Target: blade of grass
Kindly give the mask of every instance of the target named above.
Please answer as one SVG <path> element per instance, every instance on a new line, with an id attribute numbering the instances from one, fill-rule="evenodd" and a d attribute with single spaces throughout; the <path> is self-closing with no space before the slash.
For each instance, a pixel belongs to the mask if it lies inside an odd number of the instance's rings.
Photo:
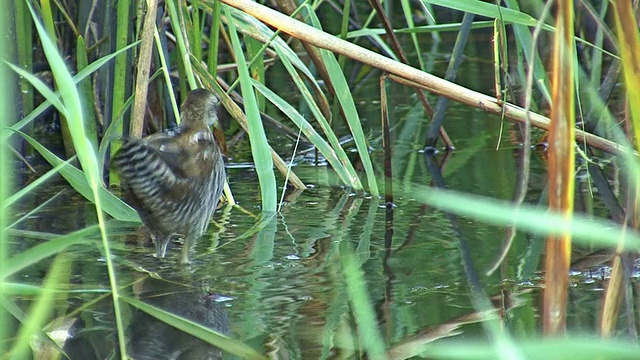
<path id="1" fill-rule="evenodd" d="M 344 171 L 346 176 L 343 180 L 345 184 L 358 191 L 363 189 L 362 184 L 352 164 L 341 145 L 337 136 L 318 105 L 313 99 L 311 94 L 301 78 L 294 68 L 288 57 L 282 55 L 277 47 L 275 52 L 278 53 L 280 59 L 294 81 L 307 105 L 318 122 L 333 150 L 340 161 L 340 167 L 336 169 L 334 165 L 334 170 L 340 173 Z"/>
<path id="2" fill-rule="evenodd" d="M 21 68 L 30 73 L 33 67 L 33 30 L 30 21 L 30 16 L 28 12 L 26 3 L 22 1 L 18 1 L 13 4 L 15 13 L 14 22 L 16 28 L 15 33 L 15 37 L 17 48 L 17 58 Z M 34 102 L 34 95 L 30 88 L 29 84 L 25 79 L 21 79 L 20 84 L 20 89 L 22 96 L 22 106 L 20 116 L 33 110 Z M 2 56 L 3 60 L 6 57 Z"/>
<path id="3" fill-rule="evenodd" d="M 351 6 L 351 0 L 345 0 L 342 7 L 341 25 L 340 30 L 339 38 L 345 40 L 347 36 L 349 25 Z M 347 58 L 341 55 L 338 58 L 338 62 L 341 68 L 344 68 Z"/>
<path id="4" fill-rule="evenodd" d="M 600 84 L 601 80 L 603 63 L 603 54 L 602 50 L 604 41 L 605 29 L 603 29 L 604 24 L 604 19 L 607 14 L 608 6 L 608 2 L 602 2 L 600 6 L 598 15 L 600 19 L 600 23 L 602 26 L 598 26 L 594 38 L 594 48 L 592 51 L 590 80 L 595 85 Z M 585 8 L 589 8 L 591 13 L 596 14 L 595 10 L 591 4 L 587 2 L 583 2 L 582 4 Z"/>
<path id="5" fill-rule="evenodd" d="M 60 90 L 60 94 L 66 111 L 65 116 L 70 126 L 70 132 L 76 152 L 85 173 L 86 179 L 92 191 L 101 235 L 104 255 L 112 293 L 117 332 L 121 357 L 126 358 L 126 345 L 124 337 L 124 330 L 119 300 L 119 292 L 110 250 L 100 198 L 100 190 L 103 189 L 95 151 L 86 135 L 83 114 L 79 95 L 73 79 L 57 49 L 47 35 L 31 7 L 30 8 L 34 23 L 42 44 L 45 56 L 50 65 L 56 84 Z"/>
<path id="6" fill-rule="evenodd" d="M 624 250 L 640 250 L 640 233 L 622 227 L 604 219 L 596 218 L 575 214 L 572 219 L 565 218 L 558 213 L 550 212 L 547 208 L 525 205 L 516 208 L 509 202 L 503 201 L 445 190 L 434 190 L 423 185 L 412 184 L 409 189 L 400 191 L 405 196 L 413 196 L 416 200 L 459 215 L 468 216 L 480 221 L 501 226 L 514 224 L 521 230 L 543 235 L 561 235 L 570 231 L 574 242 L 587 245 L 615 248 L 621 237 L 625 237 Z M 394 183 L 395 188 L 399 187 Z"/>
<path id="7" fill-rule="evenodd" d="M 9 67 L 26 80 L 41 94 L 61 113 L 67 112 L 64 106 L 59 97 L 59 94 L 53 91 L 42 81 L 34 75 L 29 73 L 10 63 L 6 63 Z"/>
<path id="8" fill-rule="evenodd" d="M 58 173 L 60 169 L 70 164 L 75 158 L 75 157 L 57 165 L 31 183 L 6 198 L 2 205 L 3 209 L 6 210 L 13 204 L 24 196 L 32 192 L 39 186 Z"/>
<path id="9" fill-rule="evenodd" d="M 617 2 L 613 8 L 617 34 L 620 40 L 620 51 L 622 62 L 625 87 L 629 101 L 629 108 L 633 125 L 635 144 L 636 149 L 640 149 L 640 105 L 636 100 L 640 98 L 640 68 L 637 67 L 640 62 L 640 36 L 638 32 L 637 26 L 634 26 L 635 22 L 634 12 L 630 2 Z M 630 20 L 634 22 L 626 23 Z"/>
<path id="10" fill-rule="evenodd" d="M 407 28 L 397 28 L 393 29 L 393 32 L 399 34 L 412 34 L 435 33 L 453 31 L 451 32 L 459 31 L 462 25 L 461 23 L 447 23 L 445 24 L 441 24 L 418 26 Z M 370 28 L 354 30 L 348 33 L 347 39 L 351 39 L 364 36 L 381 35 L 386 33 L 386 29 Z M 480 29 L 493 27 L 493 21 L 476 21 L 471 25 L 471 29 Z"/>
<path id="11" fill-rule="evenodd" d="M 172 82 L 170 74 L 170 70 L 167 65 L 167 61 L 165 57 L 165 51 L 163 48 L 163 44 L 160 38 L 160 35 L 157 26 L 154 29 L 154 37 L 156 48 L 161 65 L 161 69 L 164 79 L 164 83 L 167 88 L 167 93 L 169 96 L 174 117 L 177 119 L 179 118 L 179 114 L 178 105 L 173 89 Z"/>
<path id="12" fill-rule="evenodd" d="M 517 345 L 523 352 L 526 359 L 547 360 L 586 359 L 614 359 L 618 360 L 625 359 L 629 360 L 637 358 L 638 354 L 637 344 L 633 341 L 613 340 L 601 340 L 588 336 L 581 337 L 543 339 L 531 338 L 519 341 Z M 497 359 L 498 352 L 485 342 L 475 341 L 467 339 L 437 342 L 424 345 L 422 349 L 430 358 L 437 359 L 461 360 L 474 359 Z"/>
<path id="13" fill-rule="evenodd" d="M 190 47 L 191 54 L 199 61 L 203 61 L 202 52 L 202 47 L 199 45 L 202 44 L 202 27 L 200 23 L 199 0 L 193 0 L 191 3 L 191 9 L 187 6 L 187 2 L 183 3 L 182 9 L 185 17 L 187 26 L 186 30 L 188 43 L 191 44 L 198 45 Z"/>
<path id="14" fill-rule="evenodd" d="M 304 118 L 296 109 L 264 85 L 254 80 L 253 85 L 257 90 L 279 109 L 284 114 L 297 125 L 313 145 L 317 147 L 320 152 L 327 160 L 331 165 L 336 173 L 343 183 L 350 184 L 349 176 L 342 165 L 335 152 L 329 145 Z"/>
<path id="15" fill-rule="evenodd" d="M 265 84 L 265 67 L 263 59 L 264 55 L 263 45 L 255 39 L 251 37 L 244 37 L 244 45 L 246 49 L 248 58 L 253 59 L 254 57 L 257 61 L 252 61 L 249 67 L 251 78 L 256 81 L 262 84 Z M 264 113 L 266 102 L 263 96 L 257 93 L 255 94 L 259 111 Z"/>
<path id="16" fill-rule="evenodd" d="M 56 39 L 56 33 L 53 16 L 51 4 L 49 0 L 40 0 L 40 7 L 43 21 L 46 32 L 51 39 Z"/>
<path id="17" fill-rule="evenodd" d="M 630 138 L 635 139 L 635 148 L 640 150 L 640 139 L 636 138 L 640 135 L 640 106 L 635 100 L 640 93 L 638 86 L 640 82 L 640 72 L 636 66 L 640 60 L 640 34 L 635 22 L 634 11 L 630 3 L 616 2 L 613 7 L 613 14 L 616 31 L 618 38 L 627 100 L 627 105 L 634 134 L 626 134 Z M 625 255 L 623 251 L 625 239 L 621 237 L 612 266 L 611 276 L 607 284 L 604 298 L 600 323 L 600 331 L 602 336 L 608 337 L 613 334 L 619 315 L 620 306 L 623 297 L 624 281 L 629 275 L 625 269 Z M 630 226 L 637 230 L 638 226 L 639 201 L 638 196 L 640 192 L 640 184 L 636 181 L 628 184 L 627 216 Z M 637 177 L 638 170 L 632 168 L 631 171 L 635 172 Z"/>
<path id="18" fill-rule="evenodd" d="M 549 103 L 551 98 L 549 88 L 549 79 L 545 71 L 542 60 L 539 53 L 534 50 L 538 48 L 534 45 L 534 39 L 529 28 L 531 25 L 513 22 L 513 28 L 516 35 L 517 48 L 522 50 L 535 79 L 534 83 L 542 93 L 544 99 Z M 514 0 L 506 0 L 505 3 L 511 10 L 519 11 L 519 3 Z M 502 16 L 505 23 L 510 21 L 510 16 L 501 11 Z M 544 19 L 537 21 L 533 26 L 542 28 Z M 521 72 L 521 81 L 526 78 L 525 74 Z"/>
<path id="19" fill-rule="evenodd" d="M 268 45 L 274 49 L 283 62 L 287 61 L 302 73 L 307 81 L 307 84 L 311 86 L 313 92 L 317 99 L 317 106 L 321 108 L 322 112 L 325 116 L 329 116 L 331 111 L 321 86 L 311 71 L 294 50 L 279 36 L 279 31 L 274 32 L 264 24 L 253 17 L 245 13 L 234 8 L 230 8 L 234 23 L 244 34 L 255 38 L 265 43 L 265 47 Z M 287 68 L 292 77 L 299 76 L 296 72 L 295 76 L 293 71 Z M 233 84 L 230 88 L 234 88 Z M 302 86 L 298 86 L 302 90 Z M 298 12 L 295 12 L 293 16 Z"/>
<path id="20" fill-rule="evenodd" d="M 47 110 L 51 104 L 50 100 L 46 100 L 20 121 L 12 125 L 2 129 L 0 129 L 0 142 L 5 143 L 12 134 L 15 132 L 9 130 L 20 130 Z M 74 83 L 77 84 L 84 79 L 99 69 L 109 61 L 128 50 L 137 45 L 139 43 L 137 42 L 126 46 L 126 47 L 111 54 L 105 56 L 95 61 L 85 68 L 77 73 L 73 78 Z"/>
<path id="21" fill-rule="evenodd" d="M 82 107 L 84 114 L 86 132 L 93 147 L 97 149 L 98 147 L 98 138 L 99 136 L 97 128 L 93 105 L 94 103 L 94 95 L 92 83 L 90 79 L 86 79 L 78 83 L 79 92 L 81 96 L 82 103 Z M 77 65 L 78 72 L 80 71 L 88 66 L 88 56 L 84 40 L 81 35 L 77 39 L 76 51 Z"/>
<path id="22" fill-rule="evenodd" d="M 630 261 L 624 259 L 623 249 L 624 247 L 624 238 L 621 238 L 621 242 L 617 247 L 613 262 L 611 266 L 611 274 L 606 284 L 605 293 L 602 302 L 602 307 L 599 326 L 600 336 L 607 337 L 611 337 L 615 334 L 617 321 L 620 316 L 620 307 L 624 295 L 625 265 L 625 261 Z M 632 200 L 638 201 L 637 196 Z M 639 194 L 636 189 L 635 194 Z"/>
<path id="23" fill-rule="evenodd" d="M 451 9 L 457 10 L 462 12 L 466 12 L 491 18 L 498 18 L 502 16 L 503 21 L 511 23 L 515 23 L 527 26 L 534 27 L 538 20 L 531 16 L 521 11 L 502 7 L 498 8 L 495 4 L 478 0 L 468 0 L 459 2 L 444 0 L 420 0 L 421 2 L 440 6 Z M 552 27 L 547 25 L 546 29 L 551 31 Z"/>
<path id="24" fill-rule="evenodd" d="M 250 77 L 249 72 L 235 26 L 233 22 L 229 22 L 229 31 L 238 65 L 238 75 L 240 79 L 246 114 L 248 123 L 252 154 L 260 184 L 262 204 L 262 210 L 266 212 L 275 212 L 277 204 L 277 191 L 272 159 L 270 153 L 268 142 L 265 135 Z M 223 9 L 226 16 L 230 17 L 229 11 L 227 7 Z"/>
<path id="25" fill-rule="evenodd" d="M 383 158 L 384 186 L 385 186 L 384 193 L 384 199 L 386 206 L 393 206 L 393 188 L 392 184 L 393 180 L 392 161 L 392 155 L 389 119 L 387 87 L 387 74 L 382 74 L 379 79 L 381 114 L 382 143 L 383 153 Z M 389 210 L 386 214 L 392 214 Z M 390 223 L 388 226 L 392 226 Z"/>
<path id="26" fill-rule="evenodd" d="M 165 2 L 169 13 L 169 18 L 171 22 L 172 29 L 174 29 L 174 33 L 178 46 L 179 60 L 184 66 L 186 78 L 190 87 L 194 89 L 198 87 L 194 75 L 189 56 L 190 52 L 188 48 L 189 43 L 185 37 L 184 32 L 185 26 L 181 26 L 180 20 L 176 6 L 175 0 L 170 0 Z M 196 45 L 200 47 L 200 44 Z"/>
<path id="27" fill-rule="evenodd" d="M 408 30 L 412 30 L 416 27 L 414 21 L 413 17 L 412 8 L 408 0 L 401 0 L 401 3 L 404 19 L 408 26 Z M 423 54 L 417 34 L 415 32 L 409 31 L 410 36 L 414 47 L 414 52 L 417 54 Z M 424 60 L 422 56 L 418 56 L 419 66 L 420 69 L 426 70 Z"/>
<path id="28" fill-rule="evenodd" d="M 217 75 L 218 56 L 219 40 L 220 36 L 221 16 L 221 10 L 220 12 L 221 5 L 219 1 L 215 1 L 211 10 L 211 15 L 212 17 L 210 30 L 209 35 L 209 51 L 208 56 L 207 69 L 211 75 Z"/>

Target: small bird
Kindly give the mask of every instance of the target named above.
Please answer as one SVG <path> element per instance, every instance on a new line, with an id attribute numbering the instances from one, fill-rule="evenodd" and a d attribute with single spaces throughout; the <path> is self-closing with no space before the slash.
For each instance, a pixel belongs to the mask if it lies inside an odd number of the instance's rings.
<path id="1" fill-rule="evenodd" d="M 132 138 L 124 139 L 122 147 L 114 155 L 112 164 L 120 175 L 124 198 L 137 211 L 150 233 L 155 245 L 157 257 L 162 258 L 166 255 L 167 245 L 174 236 L 182 235 L 186 238 L 180 262 L 187 263 L 189 246 L 199 238 L 207 228 L 211 217 L 221 196 L 226 175 L 221 150 L 209 127 L 217 120 L 217 110 L 220 100 L 212 93 L 201 88 L 190 92 L 181 108 L 181 123 L 176 129 L 154 134 L 141 139 Z"/>

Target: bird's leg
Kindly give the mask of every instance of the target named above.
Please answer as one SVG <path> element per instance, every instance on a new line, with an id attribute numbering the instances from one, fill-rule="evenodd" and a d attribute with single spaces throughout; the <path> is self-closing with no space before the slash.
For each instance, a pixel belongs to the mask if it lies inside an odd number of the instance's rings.
<path id="1" fill-rule="evenodd" d="M 191 249 L 191 248 L 196 241 L 199 236 L 196 231 L 189 231 L 189 233 L 185 236 L 183 245 L 179 261 L 180 264 L 188 264 L 189 262 L 189 253 Z"/>
<path id="2" fill-rule="evenodd" d="M 157 258 L 163 258 L 165 257 L 167 248 L 171 238 L 171 236 L 164 237 L 160 236 L 152 236 L 154 244 L 155 244 Z"/>

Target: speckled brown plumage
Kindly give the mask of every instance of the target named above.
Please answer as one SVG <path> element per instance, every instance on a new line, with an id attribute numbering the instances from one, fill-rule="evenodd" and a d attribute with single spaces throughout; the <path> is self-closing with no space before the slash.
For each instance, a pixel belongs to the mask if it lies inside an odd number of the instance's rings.
<path id="1" fill-rule="evenodd" d="M 136 209 L 145 225 L 149 228 L 156 247 L 157 257 L 165 257 L 167 246 L 173 236 L 180 235 L 185 236 L 185 247 L 181 261 L 187 261 L 188 246 L 201 236 L 207 227 L 221 195 L 226 174 L 220 149 L 209 127 L 217 118 L 216 112 L 219 102 L 215 95 L 206 90 L 198 89 L 190 93 L 181 108 L 181 124 L 176 130 L 151 135 L 142 139 L 126 138 L 123 145 L 113 158 L 113 165 L 120 174 L 122 187 L 125 200 Z"/>

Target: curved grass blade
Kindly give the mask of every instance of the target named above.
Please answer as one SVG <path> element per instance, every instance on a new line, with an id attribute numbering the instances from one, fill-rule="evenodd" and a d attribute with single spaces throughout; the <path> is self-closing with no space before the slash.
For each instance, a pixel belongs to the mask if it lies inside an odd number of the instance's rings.
<path id="1" fill-rule="evenodd" d="M 336 95 L 342 107 L 349 127 L 351 131 L 361 160 L 364 167 L 370 192 L 373 196 L 378 197 L 379 193 L 375 175 L 369 154 L 368 148 L 357 110 L 347 82 L 334 54 L 325 49 L 319 49 L 321 55 L 336 91 Z M 313 24 L 316 28 L 321 29 L 320 23 L 314 12 L 309 9 L 308 12 Z"/>
<path id="2" fill-rule="evenodd" d="M 296 124 L 314 146 L 316 146 L 331 165 L 342 182 L 348 185 L 353 184 L 348 173 L 333 149 L 329 145 L 304 118 L 296 109 L 264 85 L 254 80 L 253 85 L 256 89 L 279 109 Z"/>
<path id="3" fill-rule="evenodd" d="M 133 221 L 140 220 L 135 210 L 121 200 L 112 193 L 102 186 L 99 186 L 98 192 L 104 211 L 115 219 L 126 221 Z M 76 191 L 93 203 L 95 203 L 95 199 L 90 186 L 84 174 L 77 168 L 70 163 L 60 168 L 60 173 Z M 34 139 L 23 133 L 17 131 L 20 135 L 44 157 L 52 166 L 57 167 L 65 162 L 56 155 L 47 149 Z"/>
<path id="4" fill-rule="evenodd" d="M 318 121 L 334 151 L 340 160 L 341 165 L 347 173 L 347 177 L 339 175 L 343 183 L 358 191 L 363 189 L 362 184 L 354 168 L 340 144 L 338 139 L 332 129 L 324 114 L 330 114 L 328 102 L 318 83 L 306 65 L 302 62 L 297 54 L 274 32 L 264 24 L 253 17 L 245 13 L 234 8 L 229 8 L 234 19 L 237 20 L 236 24 L 243 33 L 258 39 L 267 43 L 274 49 L 295 83 L 310 109 Z M 306 78 L 309 84 L 318 98 L 318 102 L 314 101 L 312 96 L 300 75 L 295 69 L 298 69 Z M 333 167 L 340 174 L 341 169 Z"/>
<path id="5" fill-rule="evenodd" d="M 34 75 L 29 73 L 22 69 L 10 63 L 5 63 L 8 65 L 19 75 L 25 79 L 57 109 L 61 113 L 65 113 L 66 110 L 59 97 L 59 94 L 57 94 L 53 91 L 42 81 Z"/>
<path id="6" fill-rule="evenodd" d="M 283 64 L 294 81 L 307 105 L 318 122 L 333 150 L 340 161 L 340 167 L 344 169 L 346 177 L 340 179 L 347 185 L 358 191 L 363 189 L 362 184 L 352 164 L 341 145 L 338 138 L 316 102 L 313 99 L 299 74 L 294 70 L 293 65 L 286 56 L 281 53 L 279 48 L 275 48 Z M 343 169 L 337 169 L 334 165 L 334 170 L 340 173 Z"/>
<path id="7" fill-rule="evenodd" d="M 333 36 L 262 5 L 258 3 L 246 0 L 222 0 L 222 1 L 246 12 L 264 22 L 280 29 L 303 41 L 325 49 L 329 49 L 335 53 L 341 54 L 376 68 L 389 72 L 392 79 L 398 81 L 425 89 L 438 95 L 442 95 L 460 103 L 479 108 L 484 111 L 500 115 L 504 113 L 507 118 L 522 122 L 526 121 L 526 112 L 522 109 L 509 103 L 499 105 L 493 98 L 429 74 L 402 63 L 396 62 L 386 57 L 357 45 L 339 39 Z M 586 140 L 588 144 L 613 154 L 626 154 L 628 150 L 610 141 L 580 130 L 575 133 L 579 140 Z M 549 119 L 541 115 L 533 113 L 530 117 L 532 125 L 547 130 L 549 126 Z"/>
<path id="8" fill-rule="evenodd" d="M 229 8 L 234 20 L 234 24 L 245 34 L 255 38 L 267 44 L 273 48 L 283 62 L 288 62 L 300 71 L 307 80 L 318 100 L 317 106 L 321 108 L 323 114 L 331 114 L 328 102 L 322 90 L 322 88 L 307 66 L 282 38 L 278 36 L 278 32 L 275 32 L 254 17 L 235 8 Z M 287 69 L 292 76 L 294 76 L 292 71 Z"/>

